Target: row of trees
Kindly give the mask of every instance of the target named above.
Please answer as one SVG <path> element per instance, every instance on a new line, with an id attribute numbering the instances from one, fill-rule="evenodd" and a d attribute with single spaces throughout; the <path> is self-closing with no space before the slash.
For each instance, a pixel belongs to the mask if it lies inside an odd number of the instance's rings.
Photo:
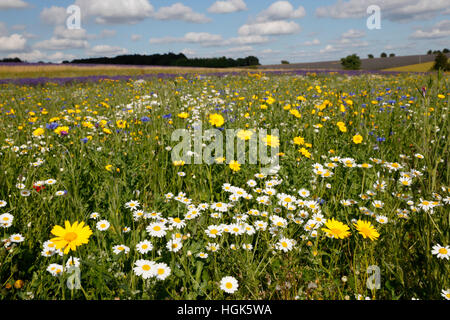
<path id="1" fill-rule="evenodd" d="M 359 70 L 361 66 L 361 60 L 359 56 L 355 54 L 353 54 L 341 59 L 341 63 L 344 68 L 344 69 L 351 70 Z M 433 67 L 434 70 L 437 70 L 450 71 L 450 65 L 449 60 L 446 54 L 442 52 L 438 52 L 435 59 L 435 63 Z"/>
<path id="2" fill-rule="evenodd" d="M 260 65 L 258 57 L 253 56 L 249 56 L 245 58 L 241 58 L 235 59 L 223 57 L 211 58 L 188 58 L 183 54 L 167 53 L 169 54 L 139 55 L 123 55 L 112 58 L 104 57 L 99 58 L 77 59 L 70 61 L 63 61 L 64 64 L 109 64 L 132 65 L 172 66 L 200 67 L 211 68 L 243 67 Z M 25 62 L 18 58 L 6 58 L 0 60 L 0 63 L 21 63 Z"/>
<path id="3" fill-rule="evenodd" d="M 380 54 L 381 59 L 382 58 L 384 58 L 388 57 L 388 55 L 384 52 Z M 372 54 L 368 54 L 368 58 L 371 59 L 375 58 L 374 57 L 374 55 Z M 394 53 L 390 53 L 389 56 L 389 57 L 395 57 L 395 54 Z"/>
<path id="4" fill-rule="evenodd" d="M 440 53 L 441 51 L 439 50 L 432 50 L 430 49 L 427 53 L 427 55 L 436 54 Z M 442 50 L 442 53 L 449 53 L 450 51 L 448 48 L 445 48 Z"/>
<path id="5" fill-rule="evenodd" d="M 105 57 L 98 58 L 78 59 L 72 60 L 71 62 L 65 61 L 62 63 L 83 64 L 110 64 L 133 65 L 173 66 L 199 67 L 212 68 L 242 67 L 260 65 L 258 57 L 251 56 L 235 59 L 223 57 L 211 58 L 187 58 L 184 54 L 180 53 L 180 54 L 169 53 L 167 54 L 141 55 L 122 55 L 111 58 Z"/>

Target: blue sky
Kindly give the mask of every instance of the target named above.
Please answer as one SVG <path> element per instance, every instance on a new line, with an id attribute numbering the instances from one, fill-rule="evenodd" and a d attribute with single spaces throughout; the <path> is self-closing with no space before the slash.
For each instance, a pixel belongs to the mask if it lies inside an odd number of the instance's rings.
<path id="1" fill-rule="evenodd" d="M 147 54 L 173 52 L 183 52 L 189 57 L 205 57 L 224 56 L 236 58 L 256 55 L 262 64 L 276 64 L 283 60 L 294 62 L 305 62 L 335 60 L 352 53 L 365 57 L 370 53 L 378 56 L 383 52 L 399 55 L 424 54 L 430 49 L 442 49 L 450 46 L 450 0 L 325 0 L 317 1 L 297 0 L 285 1 L 263 0 L 180 0 L 176 1 L 148 0 L 0 0 L 0 57 L 19 57 L 28 61 L 46 61 L 57 62 L 79 58 L 125 54 Z M 81 29 L 68 29 L 66 23 L 68 16 L 66 8 L 75 4 L 80 10 Z M 371 4 L 380 7 L 381 29 L 369 29 L 366 22 L 370 15 L 366 10 Z"/>

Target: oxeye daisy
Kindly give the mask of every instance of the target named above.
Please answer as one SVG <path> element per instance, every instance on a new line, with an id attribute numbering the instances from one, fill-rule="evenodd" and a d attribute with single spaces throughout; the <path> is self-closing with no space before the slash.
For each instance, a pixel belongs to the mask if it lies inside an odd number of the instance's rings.
<path id="1" fill-rule="evenodd" d="M 169 218 L 169 224 L 173 227 L 180 229 L 186 226 L 186 224 L 183 219 L 182 221 L 180 218 L 176 217 L 177 218 Z"/>
<path id="2" fill-rule="evenodd" d="M 122 251 L 125 255 L 126 254 L 130 251 L 130 248 L 124 245 L 115 245 L 117 246 L 113 246 L 113 248 L 112 248 L 114 253 L 116 254 L 120 254 Z"/>
<path id="3" fill-rule="evenodd" d="M 144 279 L 148 279 L 154 277 L 156 274 L 156 266 L 155 262 L 141 259 L 142 260 L 137 260 L 134 265 L 133 271 L 134 271 L 136 275 L 140 276 Z"/>
<path id="4" fill-rule="evenodd" d="M 154 222 L 150 224 L 149 224 L 146 229 L 149 234 L 153 237 L 157 237 L 160 238 L 166 235 L 166 232 L 167 228 L 165 225 L 165 224 L 158 222 Z"/>
<path id="5" fill-rule="evenodd" d="M 380 223 L 380 224 L 384 224 L 388 223 L 388 218 L 385 216 L 379 215 L 376 217 L 376 221 Z"/>
<path id="6" fill-rule="evenodd" d="M 99 231 L 105 231 L 110 227 L 110 223 L 106 220 L 101 220 L 97 222 L 96 227 Z"/>
<path id="7" fill-rule="evenodd" d="M 295 240 L 286 238 L 282 238 L 276 243 L 275 247 L 279 250 L 284 251 L 282 252 L 286 252 L 291 251 L 296 242 Z"/>
<path id="8" fill-rule="evenodd" d="M 156 264 L 155 265 L 155 274 L 157 279 L 161 280 L 165 280 L 171 273 L 171 269 L 164 263 L 158 263 Z"/>
<path id="9" fill-rule="evenodd" d="M 199 252 L 197 255 L 197 257 L 204 259 L 208 258 L 208 254 L 203 252 Z"/>
<path id="10" fill-rule="evenodd" d="M 450 300 L 450 289 L 446 289 L 446 290 L 443 289 L 441 293 L 442 297 L 443 297 L 447 300 Z"/>
<path id="11" fill-rule="evenodd" d="M 267 222 L 259 220 L 254 222 L 254 227 L 255 225 L 256 230 L 263 231 L 265 231 L 267 227 Z"/>
<path id="12" fill-rule="evenodd" d="M 100 214 L 98 212 L 94 212 L 90 214 L 90 218 L 92 219 L 96 219 L 100 217 Z"/>
<path id="13" fill-rule="evenodd" d="M 133 217 L 134 221 L 138 221 L 141 218 L 145 216 L 145 212 L 142 210 L 134 210 L 133 215 Z"/>
<path id="14" fill-rule="evenodd" d="M 136 249 L 139 253 L 143 254 L 145 254 L 147 253 L 153 249 L 153 246 L 151 242 L 147 240 L 144 240 L 140 242 L 136 245 Z"/>
<path id="15" fill-rule="evenodd" d="M 7 204 L 7 202 L 3 200 L 0 200 L 0 207 L 5 207 Z"/>
<path id="16" fill-rule="evenodd" d="M 56 191 L 55 194 L 57 196 L 63 196 L 67 194 L 67 191 L 63 190 L 58 190 L 60 191 Z"/>
<path id="17" fill-rule="evenodd" d="M 8 213 L 5 213 L 0 215 L 0 226 L 4 228 L 7 228 L 11 226 L 14 219 L 14 216 Z"/>
<path id="18" fill-rule="evenodd" d="M 214 225 L 210 225 L 205 231 L 206 235 L 211 238 L 216 238 L 216 237 L 221 235 L 222 233 L 222 228 L 219 226 Z"/>
<path id="19" fill-rule="evenodd" d="M 432 247 L 432 254 L 436 255 L 437 257 L 437 258 L 450 260 L 449 259 L 450 257 L 450 247 L 448 246 L 446 246 L 444 247 L 438 244 Z"/>
<path id="20" fill-rule="evenodd" d="M 238 289 L 239 285 L 238 286 L 238 282 L 234 277 L 228 276 L 224 277 L 223 277 L 220 282 L 220 289 L 226 292 L 227 293 L 231 294 L 235 293 Z"/>
<path id="21" fill-rule="evenodd" d="M 63 272 L 63 266 L 58 264 L 51 264 L 47 267 L 47 271 L 51 273 L 54 276 L 58 276 L 62 274 Z"/>
<path id="22" fill-rule="evenodd" d="M 379 236 L 379 234 L 377 231 L 372 225 L 370 221 L 366 221 L 358 220 L 354 225 L 359 233 L 365 238 L 368 238 L 373 241 L 373 240 L 377 240 Z"/>
<path id="23" fill-rule="evenodd" d="M 183 246 L 181 240 L 177 239 L 173 240 L 169 240 L 166 245 L 166 248 L 171 252 L 178 252 L 182 247 Z"/>
<path id="24" fill-rule="evenodd" d="M 16 243 L 20 243 L 24 241 L 24 237 L 20 234 L 15 234 L 11 235 L 9 239 L 11 240 L 9 241 Z"/>
<path id="25" fill-rule="evenodd" d="M 215 252 L 219 250 L 220 246 L 216 243 L 208 243 L 206 247 L 207 250 L 213 252 Z"/>
<path id="26" fill-rule="evenodd" d="M 140 205 L 138 201 L 135 201 L 134 200 L 127 202 L 125 205 L 125 207 L 130 209 L 132 210 L 136 210 Z"/>
<path id="27" fill-rule="evenodd" d="M 75 257 L 69 257 L 69 258 L 66 263 L 66 268 L 77 267 L 81 266 L 80 265 L 80 259 Z"/>

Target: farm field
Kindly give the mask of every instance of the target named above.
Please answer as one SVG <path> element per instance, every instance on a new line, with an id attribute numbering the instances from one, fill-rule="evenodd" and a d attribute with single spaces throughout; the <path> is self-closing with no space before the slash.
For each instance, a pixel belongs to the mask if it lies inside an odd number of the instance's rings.
<path id="1" fill-rule="evenodd" d="M 399 75 L 361 74 L 357 75 L 308 73 L 303 75 L 254 73 L 210 75 L 196 71 L 189 75 L 163 78 L 88 81 L 65 84 L 52 83 L 33 85 L 0 84 L 0 240 L 0 300 L 70 300 L 144 299 L 207 300 L 235 299 L 264 300 L 409 300 L 413 299 L 436 300 L 450 299 L 449 266 L 450 251 L 449 77 L 441 74 Z M 191 141 L 192 148 L 179 157 L 173 157 L 181 141 L 173 135 Z M 244 146 L 245 158 L 228 153 L 228 144 Z M 251 161 L 254 140 L 260 151 L 256 164 Z M 271 155 L 270 163 L 261 158 L 261 149 Z M 208 153 L 213 162 L 201 161 Z M 225 134 L 234 128 L 235 136 Z M 220 142 L 227 142 L 226 152 Z"/>

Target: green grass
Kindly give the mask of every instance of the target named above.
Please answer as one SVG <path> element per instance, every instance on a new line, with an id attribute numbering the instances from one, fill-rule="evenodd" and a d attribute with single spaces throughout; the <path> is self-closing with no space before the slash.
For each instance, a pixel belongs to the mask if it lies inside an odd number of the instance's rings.
<path id="1" fill-rule="evenodd" d="M 377 299 L 443 299 L 441 292 L 449 288 L 448 260 L 432 255 L 432 246 L 449 246 L 449 204 L 450 170 L 448 164 L 449 140 L 449 78 L 435 75 L 419 76 L 400 75 L 394 76 L 366 75 L 351 77 L 336 74 L 300 77 L 286 75 L 203 77 L 151 80 L 139 85 L 123 81 L 102 81 L 61 86 L 50 84 L 32 87 L 11 85 L 0 85 L 0 199 L 6 202 L 0 212 L 13 214 L 12 226 L 0 229 L 3 240 L 20 233 L 25 241 L 0 247 L 0 283 L 1 299 L 279 299 L 355 299 L 359 297 Z M 255 177 L 265 165 L 242 163 L 239 171 L 233 171 L 226 163 L 173 165 L 170 150 L 178 144 L 170 138 L 176 129 L 192 128 L 194 119 L 202 121 L 203 130 L 213 129 L 208 116 L 217 113 L 224 117 L 223 129 L 280 129 L 280 171 L 261 180 Z M 88 242 L 65 255 L 43 256 L 44 243 L 55 236 L 50 233 L 56 225 L 64 226 L 65 221 L 85 223 L 93 232 Z M 251 199 L 241 198 L 221 216 L 211 216 L 216 211 L 209 208 L 193 219 L 189 219 L 187 205 L 174 199 L 181 191 L 196 207 L 201 204 L 230 203 L 230 193 L 222 189 L 225 184 L 241 188 L 251 195 Z M 180 218 L 187 224 L 180 229 L 174 228 L 161 238 L 153 237 L 146 230 L 153 218 L 134 219 L 132 211 L 124 205 L 134 199 L 146 213 L 160 213 L 168 227 L 171 219 Z M 255 227 L 258 220 L 267 223 L 267 229 L 236 235 L 225 232 L 212 239 L 204 231 L 211 226 L 234 224 L 239 214 L 248 214 L 246 223 Z M 303 200 L 314 201 L 315 209 L 296 202 L 294 210 L 284 207 L 277 196 L 269 196 L 270 203 L 262 204 L 258 200 L 266 182 L 283 181 L 272 188 L 283 197 L 303 199 L 297 192 L 306 188 L 310 194 Z M 166 264 L 172 270 L 166 280 L 144 279 L 133 270 L 137 261 L 143 259 Z M 46 269 L 52 264 L 65 265 L 70 256 L 80 258 L 80 289 L 70 290 L 65 283 L 73 277 L 67 271 L 55 277 Z M 326 219 L 336 219 L 349 227 L 350 237 L 343 239 L 330 239 L 318 221 L 313 227 L 308 221 L 318 212 Z M 380 236 L 373 241 L 360 235 L 354 225 L 355 220 L 370 221 Z M 377 291 L 367 288 L 368 267 L 373 265 L 380 268 L 381 286 Z M 220 280 L 227 275 L 237 279 L 240 288 L 231 295 L 220 289 Z M 173 237 L 181 237 L 182 249 L 172 253 L 166 246 Z M 141 254 L 135 246 L 144 239 L 151 241 L 154 249 Z M 296 241 L 292 250 L 283 251 L 279 245 L 281 236 Z M 317 163 L 334 173 L 329 177 L 323 177 L 313 170 Z M 335 156 L 354 159 L 354 164 L 371 164 L 366 168 L 338 161 Z M 102 218 L 111 224 L 107 231 L 99 231 L 95 225 Z M 55 133 L 52 123 L 69 127 L 67 135 Z M 402 173 L 412 176 L 411 186 L 404 186 L 399 182 Z M 433 211 L 419 209 L 424 200 L 436 202 Z M 115 254 L 112 248 L 123 244 L 131 249 L 128 253 Z M 57 182 L 37 189 L 32 186 L 51 178 Z M 207 251 L 208 242 L 220 245 L 218 252 Z M 380 215 L 387 216 L 389 223 L 381 224 L 375 219 Z M 277 217 L 284 218 L 286 224 L 273 228 Z M 304 137 L 304 145 L 294 145 L 294 137 Z M 355 135 L 362 135 L 362 144 L 352 142 Z M 385 181 L 384 189 L 376 190 L 376 182 Z M 373 200 L 383 201 L 383 208 L 375 208 Z M 342 200 L 354 200 L 356 204 L 345 206 Z M 202 252 L 209 254 L 206 260 L 197 256 Z M 255 209 L 259 211 L 258 217 L 247 213 Z M 186 119 L 177 116 L 182 112 L 189 113 Z M 344 123 L 346 130 L 339 130 L 338 122 Z M 93 212 L 100 214 L 97 220 L 90 218 Z M 253 245 L 249 251 L 242 248 L 247 244 Z M 57 196 L 56 191 L 66 191 L 65 195 Z M 255 180 L 256 186 L 251 187 L 248 180 Z M 20 193 L 30 189 L 29 197 Z"/>

